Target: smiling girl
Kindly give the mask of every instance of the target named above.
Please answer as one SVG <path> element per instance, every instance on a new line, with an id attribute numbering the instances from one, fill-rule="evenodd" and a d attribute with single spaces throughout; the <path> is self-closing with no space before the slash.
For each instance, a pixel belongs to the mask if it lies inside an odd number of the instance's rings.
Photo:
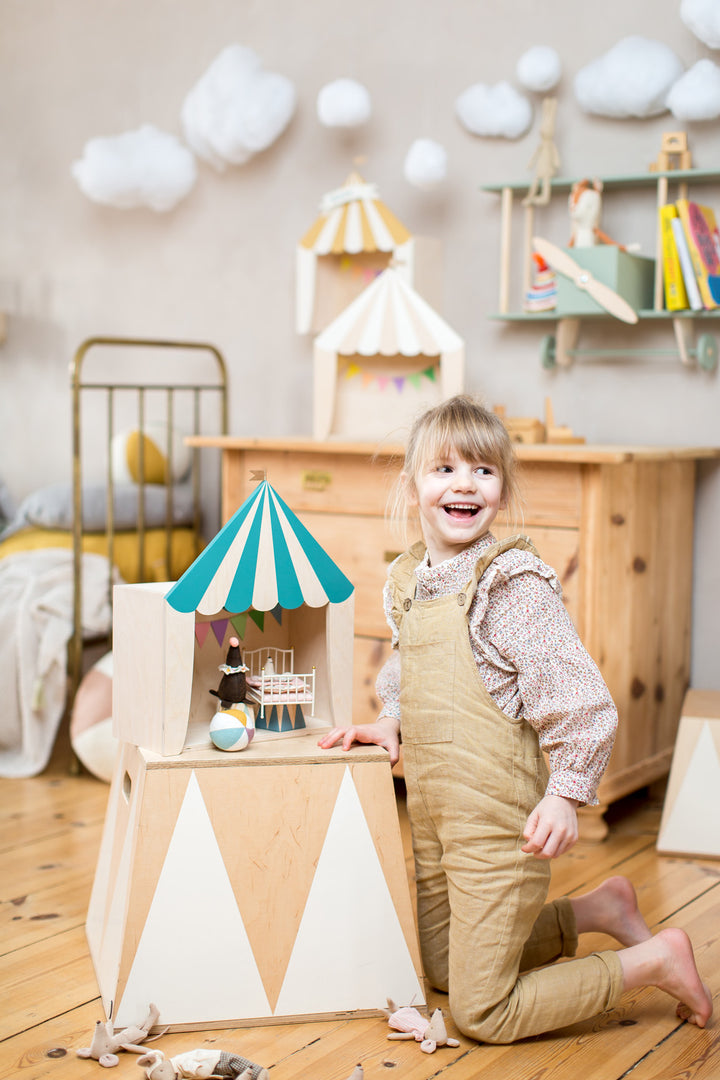
<path id="1" fill-rule="evenodd" d="M 561 587 L 553 570 L 543 563 L 527 537 L 514 536 L 498 543 L 489 530 L 501 508 L 513 513 L 519 502 L 513 446 L 500 419 L 466 396 L 458 396 L 423 414 L 411 430 L 397 493 L 395 517 L 416 511 L 424 538 L 392 563 L 383 596 L 396 654 L 383 668 L 376 686 L 384 707 L 376 724 L 333 729 L 318 745 L 376 743 L 397 762 L 401 737 L 416 870 L 419 932 L 425 972 L 433 986 L 449 993 L 450 1011 L 461 1032 L 480 1041 L 507 1043 L 585 1019 L 617 1005 L 624 990 L 656 984 L 679 1000 L 678 1016 L 704 1027 L 712 1011 L 711 999 L 697 972 L 690 943 L 683 930 L 668 928 L 653 937 L 638 908 L 633 887 L 626 878 L 612 877 L 587 894 L 546 903 L 550 873 L 548 860 L 568 851 L 578 838 L 576 806 L 597 804 L 596 790 L 613 746 L 617 713 L 599 671 L 581 643 L 561 599 Z M 554 965 L 554 959 L 575 956 L 578 933 L 607 932 L 625 947 Z"/>

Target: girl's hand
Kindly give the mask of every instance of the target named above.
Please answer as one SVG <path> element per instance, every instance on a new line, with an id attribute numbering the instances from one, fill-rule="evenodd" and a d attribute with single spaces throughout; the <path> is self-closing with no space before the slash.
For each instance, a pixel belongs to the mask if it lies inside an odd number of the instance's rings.
<path id="1" fill-rule="evenodd" d="M 571 848 L 578 839 L 577 800 L 547 794 L 539 803 L 529 816 L 523 834 L 526 840 L 521 851 L 542 859 L 556 858 Z"/>
<path id="2" fill-rule="evenodd" d="M 372 744 L 385 748 L 389 753 L 391 765 L 395 765 L 399 758 L 399 722 L 388 717 L 381 717 L 376 723 L 349 727 L 345 728 L 337 727 L 333 729 L 318 741 L 318 746 L 324 749 L 330 748 L 341 742 L 343 750 L 349 750 L 353 743 Z"/>

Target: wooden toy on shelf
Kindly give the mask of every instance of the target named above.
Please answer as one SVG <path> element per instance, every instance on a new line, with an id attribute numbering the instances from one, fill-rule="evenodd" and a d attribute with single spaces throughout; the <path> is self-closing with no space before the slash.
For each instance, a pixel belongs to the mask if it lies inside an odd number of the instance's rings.
<path id="1" fill-rule="evenodd" d="M 585 438 L 574 435 L 570 427 L 555 424 L 553 409 L 550 397 L 545 398 L 545 422 L 533 417 L 508 417 L 504 405 L 495 405 L 493 411 L 501 418 L 513 441 L 522 444 L 560 443 L 567 444 L 580 444 L 585 443 Z"/>
<path id="2" fill-rule="evenodd" d="M 682 170 L 690 170 L 692 166 L 692 157 L 688 145 L 687 132 L 662 133 L 661 149 L 655 162 L 650 164 L 649 170 L 653 172 L 665 172 L 677 169 Z"/>
<path id="3" fill-rule="evenodd" d="M 441 294 L 439 242 L 426 237 L 414 237 L 381 200 L 376 185 L 365 181 L 357 172 L 352 172 L 341 187 L 323 195 L 320 215 L 299 242 L 296 253 L 296 331 L 301 334 L 321 331 L 392 262 L 402 276 L 431 302 L 437 302 Z"/>
<path id="4" fill-rule="evenodd" d="M 389 267 L 369 286 L 314 341 L 314 389 L 313 434 L 315 440 L 335 436 L 367 439 L 405 436 L 404 429 L 418 412 L 464 389 L 464 343 L 460 337 L 406 281 L 396 268 Z"/>
<path id="5" fill-rule="evenodd" d="M 524 205 L 522 237 L 518 245 L 521 255 L 519 290 L 521 301 L 514 310 L 510 301 L 514 287 L 513 240 L 514 199 L 525 187 L 522 181 L 483 185 L 483 190 L 499 194 L 501 198 L 499 272 L 499 311 L 494 317 L 505 321 L 556 320 L 555 333 L 543 336 L 540 345 L 540 359 L 545 368 L 566 367 L 582 356 L 597 358 L 648 355 L 655 359 L 669 354 L 687 366 L 696 365 L 705 371 L 716 371 L 719 352 L 713 335 L 695 332 L 697 320 L 720 315 L 720 311 L 667 311 L 664 307 L 661 248 L 662 239 L 657 208 L 668 203 L 669 183 L 677 184 L 679 198 L 687 198 L 689 184 L 720 184 L 720 169 L 681 169 L 600 178 L 604 196 L 615 191 L 650 188 L 656 193 L 652 209 L 655 227 L 654 260 L 625 251 L 615 244 L 595 244 L 581 249 L 577 244 L 567 253 L 555 243 L 552 247 L 574 261 L 581 269 L 568 262 L 558 281 L 557 305 L 554 310 L 529 310 L 525 302 L 531 291 L 535 253 L 534 240 L 540 231 L 535 228 L 536 205 Z M 632 315 L 624 308 L 628 321 L 639 322 L 644 320 L 671 321 L 675 340 L 674 349 L 645 349 L 632 346 L 625 347 L 578 349 L 577 344 L 583 318 L 605 315 L 615 301 L 600 290 L 593 282 L 599 282 L 627 302 L 634 311 Z M 579 181 L 568 178 L 555 178 L 550 181 L 551 195 L 569 193 Z M 550 265 L 560 269 L 558 256 L 545 258 Z"/>
<path id="6" fill-rule="evenodd" d="M 666 854 L 720 858 L 720 831 L 717 826 L 720 819 L 720 692 L 689 689 L 685 698 L 676 739 L 657 843 L 657 851 Z"/>
<path id="7" fill-rule="evenodd" d="M 388 754 L 377 747 L 319 750 L 318 729 L 351 724 L 354 586 L 264 478 L 177 583 L 117 587 L 114 612 L 114 720 L 122 744 L 113 778 L 86 928 L 105 1013 L 113 1025 L 125 1025 L 148 996 L 163 1003 L 163 1021 L 172 1030 L 374 1014 L 390 989 L 400 1000 L 424 1000 L 420 962 Z M 257 696 L 256 734 L 245 753 L 225 753 L 211 744 L 208 732 L 219 665 L 229 680 L 245 675 L 247 697 Z M 241 688 L 232 681 L 226 690 L 233 698 Z M 226 704 L 223 682 L 216 691 Z"/>

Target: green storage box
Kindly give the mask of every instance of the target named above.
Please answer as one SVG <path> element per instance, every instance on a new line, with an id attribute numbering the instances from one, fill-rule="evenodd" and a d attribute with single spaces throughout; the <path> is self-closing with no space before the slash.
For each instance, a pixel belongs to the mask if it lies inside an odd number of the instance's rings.
<path id="1" fill-rule="evenodd" d="M 636 310 L 653 308 L 655 259 L 622 251 L 615 245 L 606 244 L 582 248 L 569 248 L 565 250 L 576 263 L 589 271 L 593 277 L 612 288 Z M 556 278 L 558 288 L 556 314 L 563 317 L 601 314 L 605 310 L 586 291 L 575 286 L 570 279 L 559 273 Z"/>

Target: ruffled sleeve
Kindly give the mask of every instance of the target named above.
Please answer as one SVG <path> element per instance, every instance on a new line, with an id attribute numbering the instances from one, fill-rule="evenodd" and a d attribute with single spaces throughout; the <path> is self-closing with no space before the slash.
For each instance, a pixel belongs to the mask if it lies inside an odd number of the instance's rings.
<path id="1" fill-rule="evenodd" d="M 470 632 L 474 648 L 496 668 L 507 685 L 498 687 L 504 710 L 513 716 L 525 718 L 537 732 L 541 747 L 547 752 L 551 772 L 547 793 L 573 798 L 584 804 L 597 804 L 596 791 L 612 750 L 617 723 L 617 712 L 597 666 L 582 645 L 561 598 L 561 586 L 554 571 L 530 552 L 514 549 L 497 557 L 480 581 L 470 613 Z"/>

